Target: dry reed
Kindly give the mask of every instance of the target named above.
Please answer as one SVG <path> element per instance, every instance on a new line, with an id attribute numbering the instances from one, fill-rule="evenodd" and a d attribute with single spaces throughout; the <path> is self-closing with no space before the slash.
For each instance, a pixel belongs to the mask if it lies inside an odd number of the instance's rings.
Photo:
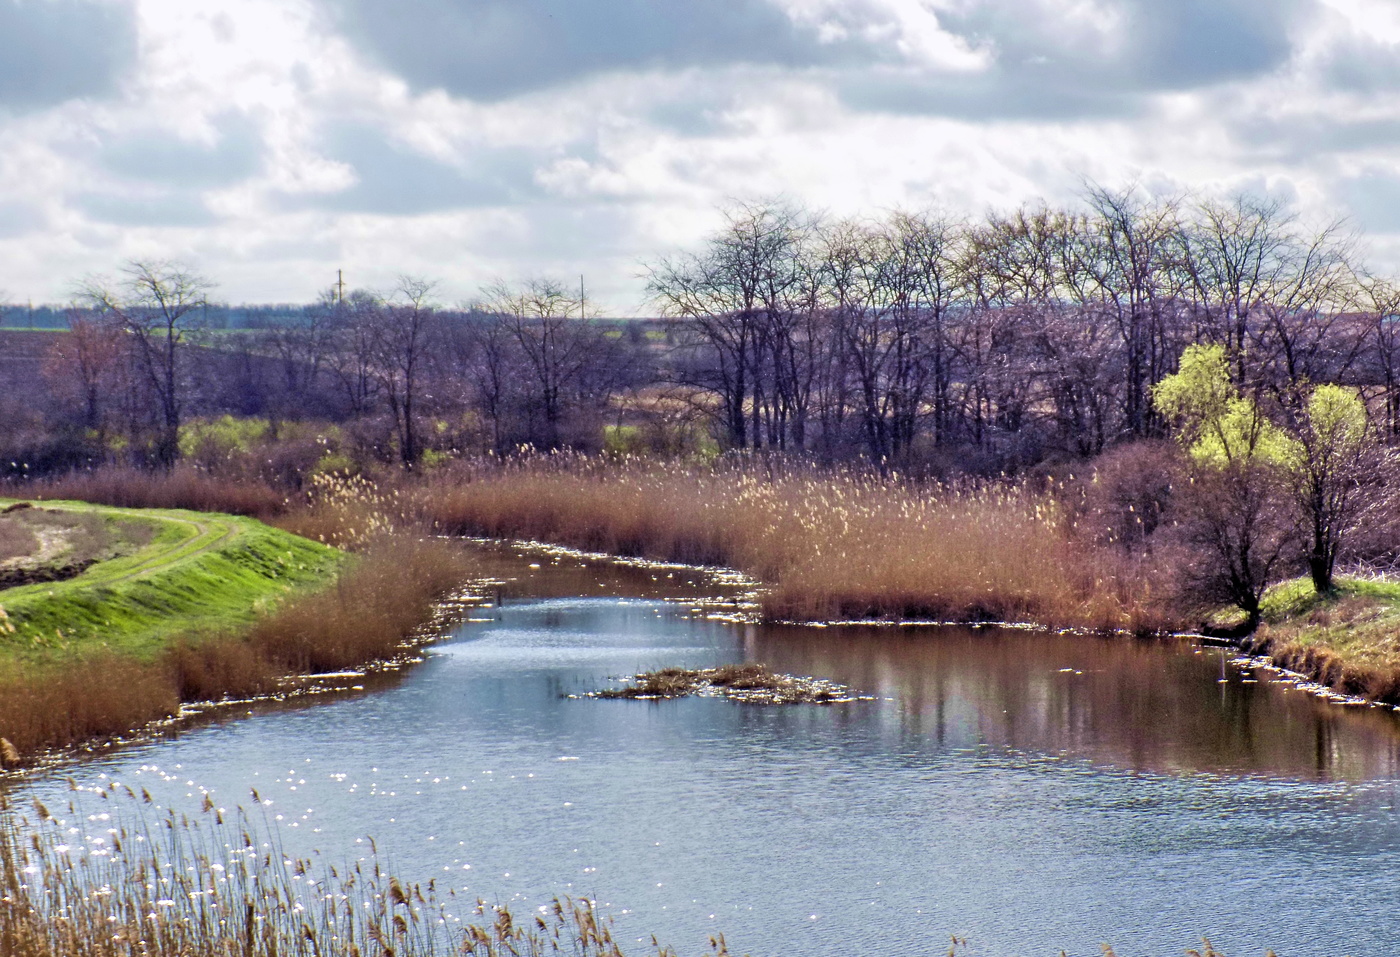
<path id="1" fill-rule="evenodd" d="M 1076 535 L 1073 520 L 1052 494 L 1017 485 L 966 487 L 915 485 L 856 472 L 744 471 L 553 456 L 488 467 L 462 467 L 403 487 L 395 505 L 446 533 L 532 539 L 651 559 L 734 566 L 769 585 L 762 608 L 773 619 L 823 620 L 877 617 L 952 620 L 1033 620 L 1047 625 L 1148 630 L 1159 626 L 1144 580 Z"/>
<path id="2" fill-rule="evenodd" d="M 91 798 L 79 794 L 58 817 L 36 800 L 33 812 L 23 813 L 0 798 L 0 952 L 7 957 L 217 957 L 449 957 L 543 957 L 548 954 L 578 957 L 623 957 L 610 923 L 589 900 L 564 898 L 521 921 L 507 907 L 458 899 L 453 891 L 403 881 L 386 871 L 375 856 L 336 867 L 288 855 L 266 818 L 239 808 L 226 812 L 205 796 L 202 815 L 134 813 L 125 809 L 151 797 L 114 783 Z M 720 937 L 711 946 L 715 957 L 729 954 Z M 87 814 L 82 799 L 101 804 L 100 813 Z M 670 948 L 657 946 L 655 957 L 676 957 Z"/>
<path id="3" fill-rule="evenodd" d="M 267 483 L 236 476 L 221 476 L 189 465 L 163 471 L 152 471 L 123 467 L 113 467 L 74 473 L 22 486 L 25 497 L 52 499 L 70 499 L 131 508 L 170 508 L 220 512 L 267 520 L 285 512 L 290 504 L 287 496 Z"/>
<path id="4" fill-rule="evenodd" d="M 70 782 L 74 797 L 56 814 L 38 800 L 23 811 L 0 793 L 0 953 L 7 957 L 466 957 L 625 957 L 610 920 L 588 899 L 557 898 L 523 919 L 503 905 L 459 898 L 452 889 L 402 880 L 384 868 L 372 839 L 369 855 L 339 866 L 289 854 L 262 807 L 222 809 L 206 794 L 198 813 L 158 809 L 150 795 L 114 781 L 89 792 Z M 1207 940 L 1184 952 L 1192 957 L 1226 957 Z M 971 940 L 954 936 L 946 953 L 951 957 L 973 953 Z M 731 957 L 723 934 L 709 938 L 710 957 Z M 652 938 L 652 957 L 678 957 L 675 951 Z M 1106 943 L 1101 952 L 1110 957 L 1116 952 Z"/>
<path id="5" fill-rule="evenodd" d="M 973 486 L 919 485 L 853 470 L 810 470 L 754 461 L 718 467 L 561 454 L 455 463 L 451 469 L 381 480 L 314 475 L 303 492 L 288 496 L 256 480 L 223 477 L 188 467 L 155 474 L 114 468 L 47 483 L 38 492 L 47 497 L 68 496 L 115 505 L 181 507 L 249 514 L 307 538 L 354 549 L 395 528 L 427 527 L 444 534 L 539 540 L 627 556 L 735 567 L 768 585 L 762 608 L 775 619 L 825 620 L 875 617 L 950 620 L 1030 620 L 1053 626 L 1153 630 L 1166 624 L 1153 594 L 1163 591 L 1123 556 L 1078 534 L 1073 517 L 1054 493 L 1006 483 Z"/>

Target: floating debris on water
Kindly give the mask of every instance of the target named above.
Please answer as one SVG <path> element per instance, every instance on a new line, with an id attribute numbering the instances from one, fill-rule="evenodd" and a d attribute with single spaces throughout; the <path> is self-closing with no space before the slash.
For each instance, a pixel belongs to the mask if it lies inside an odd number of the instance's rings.
<path id="1" fill-rule="evenodd" d="M 839 683 L 825 679 L 775 673 L 763 664 L 743 664 L 696 670 L 673 668 L 629 676 L 623 679 L 633 683 L 621 688 L 607 689 L 569 697 L 618 698 L 649 700 L 687 696 L 720 697 L 747 704 L 831 704 L 876 700 L 874 696 L 860 694 Z"/>

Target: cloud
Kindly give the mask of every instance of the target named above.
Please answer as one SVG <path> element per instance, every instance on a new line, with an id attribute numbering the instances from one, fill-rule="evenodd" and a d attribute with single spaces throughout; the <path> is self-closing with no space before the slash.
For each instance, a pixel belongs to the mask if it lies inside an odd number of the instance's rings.
<path id="1" fill-rule="evenodd" d="M 802 26 L 769 0 L 707 0 L 697 3 L 632 0 L 404 0 L 391 4 L 376 0 L 323 0 L 335 21 L 356 46 L 418 89 L 442 88 L 452 94 L 480 101 L 494 101 L 604 73 L 752 64 L 803 67 L 836 63 L 853 54 L 867 60 L 873 49 L 861 39 L 821 37 L 818 30 Z"/>
<path id="2" fill-rule="evenodd" d="M 1260 77 L 1287 66 L 1296 51 L 1290 34 L 1311 6 L 1311 0 L 1114 0 L 1088 3 L 1065 0 L 1025 0 L 1019 4 L 979 0 L 940 8 L 939 24 L 969 48 L 984 51 L 990 63 L 986 70 L 945 72 L 877 67 L 845 76 L 839 84 L 844 102 L 856 109 L 949 116 L 972 119 L 1021 118 L 1065 119 L 1141 113 L 1147 95 L 1206 88 L 1230 81 Z"/>
<path id="3" fill-rule="evenodd" d="M 79 194 L 75 204 L 92 220 L 128 227 L 164 226 L 195 227 L 213 225 L 218 218 L 209 210 L 199 193 L 186 190 L 157 190 L 126 193 L 108 192 L 91 192 Z"/>
<path id="4" fill-rule="evenodd" d="M 0 111 L 24 112 L 47 107 L 75 98 L 107 95 L 113 92 L 126 72 L 134 66 L 137 54 L 135 17 L 129 4 L 88 0 L 0 0 Z"/>
<path id="5" fill-rule="evenodd" d="M 255 126 L 241 116 L 231 115 L 216 121 L 214 138 L 210 141 L 191 140 L 174 135 L 168 130 L 125 130 L 103 142 L 97 160 L 106 171 L 124 179 L 151 182 L 186 188 L 208 188 L 226 185 L 250 177 L 259 170 L 261 138 Z"/>
<path id="6" fill-rule="evenodd" d="M 0 237 L 4 238 L 21 236 L 39 230 L 47 221 L 41 210 L 32 204 L 14 200 L 0 200 Z"/>
<path id="7" fill-rule="evenodd" d="M 1339 181 L 1336 192 L 1350 209 L 1357 223 L 1364 229 L 1380 233 L 1391 233 L 1400 232 L 1400 176 L 1393 170 L 1373 170 Z"/>
<path id="8" fill-rule="evenodd" d="M 320 147 L 326 156 L 352 168 L 355 180 L 352 186 L 334 192 L 299 195 L 287 204 L 293 207 L 308 207 L 345 212 L 360 212 L 391 215 L 413 215 L 456 208 L 501 205 L 520 201 L 538 192 L 532 181 L 534 165 L 528 150 L 504 148 L 478 150 L 452 165 L 388 138 L 381 130 L 362 125 L 347 124 L 329 129 Z"/>

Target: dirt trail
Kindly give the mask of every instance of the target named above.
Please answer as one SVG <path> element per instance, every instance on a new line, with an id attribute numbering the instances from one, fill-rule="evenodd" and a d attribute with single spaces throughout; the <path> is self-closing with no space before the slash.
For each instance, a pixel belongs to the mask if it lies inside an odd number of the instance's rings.
<path id="1" fill-rule="evenodd" d="M 162 522 L 183 526 L 193 531 L 189 537 L 166 548 L 155 551 L 120 574 L 103 580 L 104 585 L 116 584 L 166 569 L 188 559 L 220 547 L 241 532 L 236 525 L 213 516 L 196 519 L 178 518 L 163 514 L 156 517 Z M 153 516 L 141 510 L 105 507 L 101 508 L 105 513 L 150 520 Z M 45 508 L 74 512 L 82 512 L 88 510 L 80 506 L 46 502 Z"/>

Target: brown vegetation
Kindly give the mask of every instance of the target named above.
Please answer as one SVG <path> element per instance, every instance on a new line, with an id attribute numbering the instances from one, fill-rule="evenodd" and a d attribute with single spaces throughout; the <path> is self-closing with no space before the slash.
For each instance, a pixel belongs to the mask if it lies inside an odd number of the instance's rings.
<path id="1" fill-rule="evenodd" d="M 652 699 L 680 697 L 690 695 L 716 695 L 747 704 L 830 704 L 871 699 L 854 693 L 845 686 L 828 680 L 775 673 L 765 665 L 756 663 L 725 665 L 710 669 L 690 669 L 672 668 L 631 676 L 632 683 L 624 687 L 597 691 L 588 696 L 609 699 Z"/>
<path id="2" fill-rule="evenodd" d="M 9 957 L 293 957 L 395 955 L 402 957 L 497 957 L 567 953 L 580 957 L 623 957 L 609 921 L 588 899 L 556 898 L 549 908 L 519 919 L 506 906 L 473 902 L 392 876 L 374 856 L 339 869 L 306 859 L 289 860 L 276 833 L 241 808 L 227 813 L 205 798 L 203 816 L 138 814 L 112 804 L 138 795 L 115 784 L 99 794 L 105 812 L 101 834 L 77 836 L 83 810 L 75 798 L 62 820 L 39 802 L 28 815 L 0 799 L 0 952 Z M 711 940 L 713 957 L 728 957 L 722 936 Z M 654 945 L 654 957 L 676 957 L 671 948 Z"/>
<path id="3" fill-rule="evenodd" d="M 246 516 L 266 521 L 284 512 L 288 506 L 287 496 L 264 481 L 250 481 L 242 475 L 219 475 L 196 468 L 178 468 L 156 472 L 135 468 L 112 467 L 103 469 L 75 472 L 26 487 L 26 494 L 47 499 L 69 499 L 130 508 L 170 508 L 220 512 Z"/>
<path id="4" fill-rule="evenodd" d="M 398 505 L 447 534 L 540 540 L 630 556 L 735 567 L 770 586 L 762 598 L 765 615 L 776 619 L 917 618 L 940 620 L 1035 620 L 1049 625 L 1147 629 L 1158 624 L 1145 581 L 1121 561 L 1077 540 L 1074 519 L 1053 495 L 1022 485 L 979 487 L 917 485 L 851 472 L 774 471 L 766 477 L 746 471 L 551 456 L 514 465 L 446 472 L 403 487 Z"/>

